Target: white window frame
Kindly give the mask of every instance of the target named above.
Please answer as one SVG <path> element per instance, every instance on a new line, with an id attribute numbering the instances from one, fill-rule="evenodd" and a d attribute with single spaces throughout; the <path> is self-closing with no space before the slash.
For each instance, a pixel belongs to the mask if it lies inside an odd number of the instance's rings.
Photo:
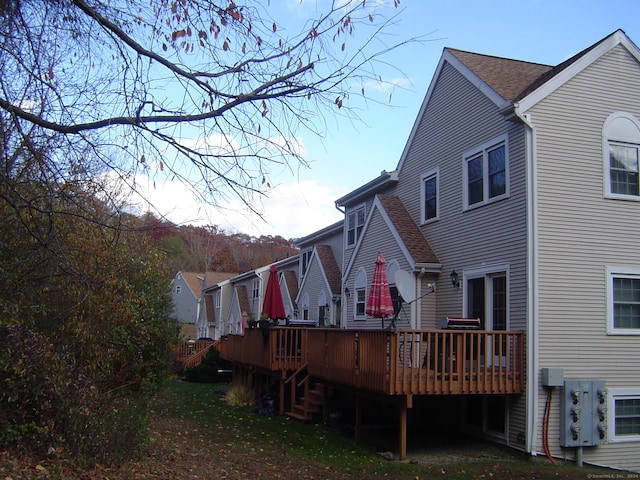
<path id="1" fill-rule="evenodd" d="M 609 388 L 608 391 L 607 406 L 608 442 L 611 443 L 636 442 L 640 442 L 640 435 L 616 435 L 615 430 L 616 409 L 615 401 L 622 399 L 640 399 L 640 388 Z"/>
<path id="2" fill-rule="evenodd" d="M 310 305 L 310 301 L 308 293 L 305 293 L 302 298 L 301 307 L 302 312 L 301 313 L 301 319 L 304 320 L 308 320 L 309 318 Z"/>
<path id="3" fill-rule="evenodd" d="M 219 309 L 221 306 L 221 291 L 219 290 L 215 292 L 214 299 L 214 307 Z"/>
<path id="4" fill-rule="evenodd" d="M 176 294 L 180 294 L 182 291 L 182 286 L 180 285 L 176 285 L 175 288 L 175 292 Z"/>
<path id="5" fill-rule="evenodd" d="M 305 251 L 301 252 L 300 257 L 301 259 L 300 264 L 301 272 L 301 276 L 304 276 L 309 267 L 309 266 L 313 252 L 313 248 Z"/>
<path id="6" fill-rule="evenodd" d="M 603 185 L 605 198 L 636 201 L 640 201 L 640 181 L 639 184 L 639 190 L 637 194 L 633 195 L 617 193 L 612 192 L 611 185 L 610 145 L 615 145 L 636 148 L 638 156 L 638 167 L 640 170 L 640 120 L 630 113 L 626 112 L 615 112 L 608 117 L 603 124 L 602 135 L 603 167 Z"/>
<path id="7" fill-rule="evenodd" d="M 464 153 L 462 157 L 463 195 L 463 210 L 468 210 L 492 203 L 509 197 L 510 193 L 510 186 L 509 149 L 508 134 L 503 134 L 475 148 Z M 505 192 L 499 195 L 493 197 L 489 197 L 489 171 L 488 152 L 500 147 L 504 145 L 505 165 Z M 469 205 L 469 195 L 468 162 L 482 155 L 483 165 L 483 173 L 482 177 L 483 185 L 483 200 Z"/>
<path id="8" fill-rule="evenodd" d="M 610 335 L 640 335 L 640 328 L 636 329 L 632 329 L 614 328 L 613 295 L 613 279 L 623 277 L 640 279 L 640 268 L 635 267 L 615 266 L 608 266 L 606 270 L 606 299 L 607 305 L 606 309 L 607 323 L 607 333 Z"/>
<path id="9" fill-rule="evenodd" d="M 252 299 L 258 299 L 260 295 L 260 281 L 261 280 L 257 279 L 252 281 Z"/>
<path id="10" fill-rule="evenodd" d="M 345 240 L 346 247 L 350 248 L 354 247 L 357 243 L 366 221 L 366 214 L 365 205 L 363 204 L 350 210 L 346 213 L 345 224 L 346 229 Z M 355 217 L 354 236 L 353 242 L 349 242 L 349 234 L 350 228 L 349 219 L 352 215 Z M 362 222 L 360 225 L 358 222 L 358 213 L 362 211 Z"/>
<path id="11" fill-rule="evenodd" d="M 355 290 L 353 295 L 354 315 L 354 320 L 366 320 L 367 284 L 367 279 L 366 270 L 361 266 L 355 276 L 354 288 Z M 362 313 L 358 315 L 358 305 L 363 303 Z M 359 293 L 363 293 L 362 297 L 359 301 Z"/>
<path id="12" fill-rule="evenodd" d="M 437 221 L 439 218 L 440 209 L 439 204 L 440 195 L 439 178 L 439 168 L 434 168 L 423 174 L 420 179 L 421 191 L 420 197 L 421 199 L 421 221 L 423 225 Z M 427 219 L 426 198 L 427 191 L 426 193 L 425 183 L 430 180 L 434 180 L 436 189 L 435 200 L 435 216 Z"/>

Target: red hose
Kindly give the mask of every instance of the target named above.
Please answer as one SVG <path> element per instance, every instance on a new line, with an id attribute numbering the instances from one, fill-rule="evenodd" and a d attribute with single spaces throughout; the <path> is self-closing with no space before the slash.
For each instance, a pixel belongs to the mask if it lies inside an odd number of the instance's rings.
<path id="1" fill-rule="evenodd" d="M 552 464 L 556 464 L 550 452 L 549 448 L 548 439 L 549 423 L 551 408 L 552 395 L 552 391 L 550 388 L 547 393 L 547 399 L 545 405 L 545 409 L 543 419 L 542 429 L 543 441 L 543 446 L 545 454 Z"/>

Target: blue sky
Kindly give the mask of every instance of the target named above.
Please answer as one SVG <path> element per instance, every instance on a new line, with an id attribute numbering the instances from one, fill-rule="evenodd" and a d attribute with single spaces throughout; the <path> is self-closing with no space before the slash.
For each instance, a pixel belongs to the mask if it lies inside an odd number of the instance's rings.
<path id="1" fill-rule="evenodd" d="M 180 185 L 167 184 L 157 190 L 158 198 L 151 200 L 169 219 L 177 223 L 216 224 L 228 230 L 255 235 L 280 235 L 288 239 L 310 234 L 341 219 L 341 214 L 334 208 L 334 201 L 379 175 L 381 171 L 395 169 L 444 47 L 552 65 L 558 64 L 620 28 L 638 45 L 640 41 L 640 2 L 636 0 L 439 0 L 401 0 L 400 8 L 384 7 L 399 15 L 384 41 L 395 43 L 410 37 L 426 36 L 421 44 L 411 44 L 393 52 L 385 59 L 396 68 L 380 68 L 379 72 L 386 80 L 399 82 L 389 101 L 389 92 L 370 91 L 377 101 L 355 105 L 363 122 L 357 123 L 327 114 L 322 139 L 307 134 L 302 137 L 310 169 L 284 168 L 271 179 L 276 186 L 257 208 L 264 212 L 266 222 L 247 214 L 239 205 L 229 204 L 226 209 L 211 210 L 182 200 L 178 206 L 173 199 L 184 198 Z M 276 19 L 300 20 L 329 0 L 270 0 L 270 11 Z M 393 4 L 393 0 L 377 0 L 379 4 Z"/>

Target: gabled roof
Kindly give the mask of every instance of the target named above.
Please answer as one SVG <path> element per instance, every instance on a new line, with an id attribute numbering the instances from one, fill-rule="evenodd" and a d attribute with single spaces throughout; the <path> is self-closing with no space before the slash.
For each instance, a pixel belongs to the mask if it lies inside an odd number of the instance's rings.
<path id="1" fill-rule="evenodd" d="M 298 285 L 297 276 L 295 272 L 291 270 L 285 270 L 283 273 L 284 282 L 292 302 L 295 304 L 295 300 L 298 294 Z"/>
<path id="2" fill-rule="evenodd" d="M 199 298 L 203 289 L 205 278 L 205 273 L 201 272 L 194 272 L 182 271 L 177 274 L 181 275 L 195 296 Z M 206 282 L 208 286 L 218 283 L 233 277 L 235 274 L 231 273 L 208 271 L 206 274 Z"/>
<path id="3" fill-rule="evenodd" d="M 508 102 L 514 104 L 521 103 L 524 109 L 529 108 L 596 60 L 616 46 L 621 45 L 625 48 L 640 61 L 640 51 L 626 35 L 622 30 L 618 30 L 556 66 L 551 66 L 472 53 L 449 48 L 445 49 L 445 53 L 449 53 L 458 60 L 482 82 Z"/>
<path id="4" fill-rule="evenodd" d="M 640 62 L 640 50 L 626 35 L 622 30 L 618 30 L 603 39 L 556 66 L 552 66 L 491 56 L 449 48 L 445 48 L 411 131 L 395 171 L 401 171 L 403 164 L 416 133 L 445 64 L 450 65 L 474 85 L 505 114 L 511 114 L 515 110 L 522 114 L 602 56 L 620 44 Z"/>
<path id="5" fill-rule="evenodd" d="M 383 195 L 377 194 L 374 199 L 372 206 L 364 225 L 363 232 L 355 246 L 354 251 L 344 273 L 344 278 L 348 276 L 358 256 L 362 244 L 367 237 L 367 231 L 374 215 L 378 212 L 387 226 L 389 232 L 394 238 L 412 269 L 417 270 L 425 270 L 439 273 L 441 266 L 440 262 L 428 243 L 426 239 L 399 198 L 393 195 Z"/>
<path id="6" fill-rule="evenodd" d="M 416 264 L 439 264 L 440 262 L 423 235 L 409 214 L 399 197 L 391 195 L 378 195 L 377 198 L 384 213 L 389 222 L 391 222 L 399 238 Z"/>
<path id="7" fill-rule="evenodd" d="M 552 66 L 544 65 L 522 61 L 508 59 L 447 48 L 446 50 L 459 60 L 504 99 L 513 102 L 534 83 L 545 74 L 553 70 Z"/>
<path id="8" fill-rule="evenodd" d="M 326 245 L 315 245 L 316 253 L 321 267 L 324 272 L 326 279 L 332 294 L 336 295 L 340 295 L 341 291 L 341 275 L 340 270 L 332 250 L 330 246 Z"/>

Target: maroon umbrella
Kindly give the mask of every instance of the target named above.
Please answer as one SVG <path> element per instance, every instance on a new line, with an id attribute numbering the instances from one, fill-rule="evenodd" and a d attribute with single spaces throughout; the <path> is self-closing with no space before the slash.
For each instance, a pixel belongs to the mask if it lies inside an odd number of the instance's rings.
<path id="1" fill-rule="evenodd" d="M 374 273 L 367 302 L 366 311 L 367 314 L 376 318 L 381 318 L 384 327 L 384 319 L 394 314 L 394 310 L 385 267 L 386 262 L 384 256 L 379 252 L 375 264 Z"/>
<path id="2" fill-rule="evenodd" d="M 275 265 L 270 266 L 270 274 L 267 283 L 262 312 L 267 315 L 268 318 L 274 320 L 285 319 L 286 315 L 278 279 L 277 269 Z"/>

